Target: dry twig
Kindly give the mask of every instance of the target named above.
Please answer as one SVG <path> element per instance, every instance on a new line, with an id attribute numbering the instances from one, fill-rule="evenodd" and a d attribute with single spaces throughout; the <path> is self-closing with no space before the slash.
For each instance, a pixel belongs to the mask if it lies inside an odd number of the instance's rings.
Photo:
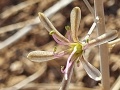
<path id="1" fill-rule="evenodd" d="M 21 22 L 13 24 L 6 26 L 0 28 L 0 34 L 4 33 L 15 30 L 20 30 L 18 29 L 22 28 L 27 25 L 30 24 L 34 23 L 35 20 L 33 19 L 29 19 L 31 20 L 28 20 Z"/>
<path id="2" fill-rule="evenodd" d="M 111 90 L 120 90 L 120 75 L 117 80 L 115 82 L 111 88 Z"/>
<path id="3" fill-rule="evenodd" d="M 58 90 L 59 88 L 59 84 L 48 84 L 44 83 L 38 84 L 31 83 L 22 88 L 22 90 L 30 89 L 37 90 L 35 89 L 44 90 Z M 78 85 L 76 85 L 72 83 L 69 85 L 69 90 L 102 90 L 98 87 L 94 88 L 90 88 L 82 87 Z"/>
<path id="4" fill-rule="evenodd" d="M 31 82 L 39 77 L 44 73 L 47 68 L 47 64 L 45 63 L 44 62 L 41 66 L 41 67 L 37 72 L 30 76 L 25 79 L 19 83 L 11 87 L 3 89 L 4 90 L 17 90 L 21 88 Z"/>
<path id="5" fill-rule="evenodd" d="M 12 8 L 7 9 L 2 13 L 0 14 L 0 18 L 3 19 L 4 19 L 12 15 L 25 8 L 36 3 L 40 2 L 40 0 L 33 0 L 35 1 L 31 0 L 27 0 L 27 1 L 21 3 L 15 6 L 10 7 Z"/>
<path id="6" fill-rule="evenodd" d="M 87 6 L 89 10 L 93 15 L 94 17 L 94 10 L 88 1 L 89 0 L 83 0 L 86 5 Z"/>

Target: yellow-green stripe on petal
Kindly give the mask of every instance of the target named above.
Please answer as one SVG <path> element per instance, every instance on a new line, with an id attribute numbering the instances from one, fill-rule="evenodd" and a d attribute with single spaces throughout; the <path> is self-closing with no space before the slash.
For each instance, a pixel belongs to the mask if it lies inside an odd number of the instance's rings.
<path id="1" fill-rule="evenodd" d="M 73 8 L 73 10 L 71 12 L 70 16 L 71 28 L 71 36 L 74 42 L 78 42 L 79 41 L 78 38 L 78 34 L 77 36 L 79 27 L 80 24 L 81 16 L 81 11 L 79 7 L 77 7 Z"/>
<path id="2" fill-rule="evenodd" d="M 116 38 L 118 35 L 116 30 L 111 30 L 111 31 L 100 36 L 95 39 L 92 39 L 94 40 L 89 41 L 88 47 L 92 47 L 106 43 Z"/>
<path id="3" fill-rule="evenodd" d="M 48 32 L 52 32 L 50 31 L 54 30 L 54 35 L 60 40 L 66 43 L 70 42 L 69 41 L 68 39 L 64 37 L 61 33 L 59 33 L 50 21 L 43 13 L 38 13 L 39 15 L 39 17 L 41 21 L 44 26 L 48 31 Z"/>
<path id="4" fill-rule="evenodd" d="M 56 58 L 54 55 L 54 53 L 49 51 L 33 51 L 29 53 L 27 57 L 29 60 L 36 62 L 42 62 L 52 60 Z"/>

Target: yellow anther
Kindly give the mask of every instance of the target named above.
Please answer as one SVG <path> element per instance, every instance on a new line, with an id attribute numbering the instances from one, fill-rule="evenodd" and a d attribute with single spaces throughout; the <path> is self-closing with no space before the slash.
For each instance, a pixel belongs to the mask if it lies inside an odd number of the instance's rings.
<path id="1" fill-rule="evenodd" d="M 57 51 L 57 47 L 55 45 L 54 50 L 55 53 Z"/>
<path id="2" fill-rule="evenodd" d="M 64 66 L 61 66 L 62 71 L 64 68 Z"/>
<path id="3" fill-rule="evenodd" d="M 70 30 L 70 26 L 66 25 L 68 26 L 65 26 L 66 31 L 67 30 Z"/>
<path id="4" fill-rule="evenodd" d="M 55 32 L 56 31 L 52 30 L 48 33 L 51 35 L 55 33 Z"/>
<path id="5" fill-rule="evenodd" d="M 89 39 L 86 39 L 86 43 L 89 43 Z"/>

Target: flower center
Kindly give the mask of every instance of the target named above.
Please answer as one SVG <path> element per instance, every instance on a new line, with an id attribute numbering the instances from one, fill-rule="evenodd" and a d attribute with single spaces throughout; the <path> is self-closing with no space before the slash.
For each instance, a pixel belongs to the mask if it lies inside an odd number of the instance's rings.
<path id="1" fill-rule="evenodd" d="M 77 50 L 75 54 L 78 54 L 76 55 L 80 54 L 79 55 L 82 54 L 83 50 L 82 48 L 82 44 L 80 43 L 72 43 L 70 46 L 70 51 L 73 51 L 74 48 L 78 49 Z"/>

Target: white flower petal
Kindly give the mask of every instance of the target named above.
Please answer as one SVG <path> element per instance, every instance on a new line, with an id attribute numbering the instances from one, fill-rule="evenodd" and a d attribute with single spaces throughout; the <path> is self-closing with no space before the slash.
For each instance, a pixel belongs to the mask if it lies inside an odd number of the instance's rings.
<path id="1" fill-rule="evenodd" d="M 87 61 L 82 58 L 82 60 L 81 61 L 83 66 L 85 70 L 89 76 L 91 78 L 97 81 L 101 80 L 102 77 L 100 71 L 92 65 Z"/>
<path id="2" fill-rule="evenodd" d="M 73 8 L 73 10 L 71 12 L 70 18 L 71 24 L 71 36 L 74 42 L 80 41 L 78 39 L 78 36 L 77 36 L 80 23 L 81 17 L 81 11 L 79 7 L 77 7 Z"/>
<path id="3" fill-rule="evenodd" d="M 53 52 L 45 51 L 33 51 L 29 53 L 27 57 L 29 60 L 36 62 L 42 62 L 52 60 L 56 58 L 57 57 L 55 57 Z"/>
<path id="4" fill-rule="evenodd" d="M 116 38 L 118 35 L 116 30 L 113 30 L 100 36 L 95 39 L 94 39 L 90 41 L 89 42 L 87 49 L 89 47 L 92 47 L 106 43 Z"/>
<path id="5" fill-rule="evenodd" d="M 38 13 L 39 15 L 39 17 L 42 23 L 48 31 L 50 33 L 52 31 L 53 31 L 55 36 L 60 40 L 66 43 L 70 42 L 69 41 L 68 39 L 64 37 L 61 33 L 59 33 L 50 21 L 43 13 Z"/>

